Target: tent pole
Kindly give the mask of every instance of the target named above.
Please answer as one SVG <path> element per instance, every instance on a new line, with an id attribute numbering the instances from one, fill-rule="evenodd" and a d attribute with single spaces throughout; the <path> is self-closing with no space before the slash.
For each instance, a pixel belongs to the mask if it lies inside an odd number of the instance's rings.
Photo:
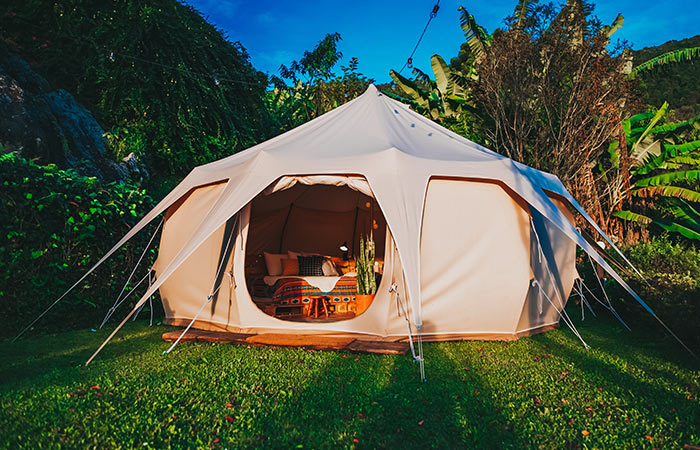
<path id="1" fill-rule="evenodd" d="M 354 220 L 353 231 L 352 240 L 350 245 L 350 249 L 353 257 L 355 256 L 354 251 L 355 240 L 356 238 L 357 224 L 359 212 L 359 206 L 356 206 L 355 216 Z"/>
<path id="2" fill-rule="evenodd" d="M 290 205 L 288 212 L 285 218 L 285 220 L 281 231 L 279 247 L 278 253 L 281 253 L 282 251 L 283 244 L 284 240 L 284 236 L 289 219 L 289 218 L 291 214 L 293 206 L 294 208 L 294 204 L 293 201 Z"/>

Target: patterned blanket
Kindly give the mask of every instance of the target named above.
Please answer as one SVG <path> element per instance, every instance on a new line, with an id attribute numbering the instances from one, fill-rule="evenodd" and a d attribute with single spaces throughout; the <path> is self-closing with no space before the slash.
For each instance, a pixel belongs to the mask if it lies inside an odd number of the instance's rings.
<path id="1" fill-rule="evenodd" d="M 316 287 L 308 284 L 305 280 L 298 278 L 283 279 L 279 280 L 271 287 L 273 301 L 281 305 L 294 305 L 298 304 L 303 305 L 310 303 L 312 297 L 327 296 L 331 304 L 345 302 L 354 302 L 357 294 L 357 281 L 356 277 L 341 277 L 331 291 L 327 292 L 323 292 Z"/>

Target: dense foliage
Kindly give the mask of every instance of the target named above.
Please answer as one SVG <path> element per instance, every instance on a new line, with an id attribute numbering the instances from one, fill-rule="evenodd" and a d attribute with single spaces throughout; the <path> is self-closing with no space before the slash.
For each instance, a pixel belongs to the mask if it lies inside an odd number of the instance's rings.
<path id="1" fill-rule="evenodd" d="M 644 102 L 653 105 L 660 105 L 667 101 L 671 109 L 676 110 L 677 120 L 684 120 L 700 114 L 700 64 L 698 60 L 681 64 L 666 65 L 656 70 L 645 72 L 638 77 L 641 89 L 644 94 Z M 633 52 L 635 65 L 643 63 L 668 52 L 683 49 L 700 47 L 700 35 L 694 37 L 677 41 L 671 41 L 655 47 L 644 48 Z"/>
<path id="2" fill-rule="evenodd" d="M 676 448 L 700 444 L 698 405 L 700 374 L 688 355 L 680 355 L 671 342 L 657 339 L 653 329 L 634 326 L 632 334 L 601 314 L 596 320 L 587 315 L 584 323 L 572 309 L 576 326 L 593 349 L 587 351 L 566 328 L 509 343 L 476 341 L 425 344 L 427 384 L 419 381 L 417 365 L 404 355 L 369 355 L 200 343 L 180 343 L 168 357 L 162 354 L 169 344 L 161 340 L 162 327 L 147 328 L 146 323 L 128 324 L 88 368 L 81 365 L 111 330 L 68 332 L 5 344 L 0 360 L 0 448 L 347 448 L 483 448 L 487 449 Z"/>
<path id="3" fill-rule="evenodd" d="M 78 279 L 132 227 L 155 204 L 145 192 L 127 184 L 112 184 L 101 187 L 96 179 L 84 177 L 51 166 L 41 167 L 11 154 L 0 155 L 0 336 L 12 336 L 36 317 Z M 148 232 L 142 232 L 90 276 L 37 325 L 44 330 L 61 329 L 98 323 L 114 300 L 148 240 Z M 153 251 L 143 265 L 142 275 L 153 260 Z"/>
<path id="4" fill-rule="evenodd" d="M 608 169 L 603 169 L 602 160 L 599 166 L 606 190 L 610 196 L 608 204 L 613 207 L 626 207 L 612 212 L 616 217 L 646 225 L 652 224 L 665 230 L 678 233 L 686 238 L 700 240 L 700 171 L 700 115 L 683 122 L 666 122 L 668 104 L 664 103 L 661 108 L 634 115 L 623 122 L 624 142 L 613 141 L 608 150 Z M 626 148 L 620 147 L 626 143 Z"/>
<path id="5" fill-rule="evenodd" d="M 56 87 L 65 88 L 92 111 L 108 132 L 108 138 L 115 157 L 119 160 L 133 151 L 141 157 L 157 175 L 183 175 L 196 166 L 231 154 L 273 135 L 277 129 L 263 102 L 267 81 L 266 76 L 253 68 L 242 45 L 230 42 L 191 7 L 173 0 L 155 0 L 141 1 L 121 0 L 90 2 L 71 0 L 57 2 L 46 0 L 7 0 L 0 7 L 0 37 L 5 44 L 25 58 Z"/>

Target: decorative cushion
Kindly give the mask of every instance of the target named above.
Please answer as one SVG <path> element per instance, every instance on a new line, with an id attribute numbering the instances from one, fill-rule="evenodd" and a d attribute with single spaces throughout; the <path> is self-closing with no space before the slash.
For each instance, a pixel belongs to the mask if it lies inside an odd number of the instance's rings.
<path id="1" fill-rule="evenodd" d="M 324 276 L 322 267 L 325 260 L 322 256 L 312 255 L 314 256 L 298 256 L 299 270 L 299 276 Z"/>
<path id="2" fill-rule="evenodd" d="M 271 276 L 277 276 L 281 275 L 282 271 L 282 265 L 281 258 L 287 258 L 287 254 L 275 254 L 264 252 L 265 261 L 268 273 Z"/>
<path id="3" fill-rule="evenodd" d="M 339 275 L 334 263 L 332 261 L 329 257 L 324 257 L 324 261 L 322 265 L 322 271 L 324 276 L 337 276 Z"/>
<path id="4" fill-rule="evenodd" d="M 291 258 L 284 258 L 281 260 L 282 264 L 282 271 L 281 275 L 284 276 L 295 275 L 299 275 L 299 263 L 297 259 Z"/>

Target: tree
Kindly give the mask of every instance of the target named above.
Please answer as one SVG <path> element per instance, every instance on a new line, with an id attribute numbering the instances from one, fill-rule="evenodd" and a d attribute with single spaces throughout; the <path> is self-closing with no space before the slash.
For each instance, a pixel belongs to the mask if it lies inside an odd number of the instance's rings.
<path id="1" fill-rule="evenodd" d="M 592 7 L 584 1 L 569 0 L 559 11 L 551 4 L 538 5 L 534 2 L 519 2 L 513 15 L 506 19 L 506 27 L 493 33 L 489 40 L 483 39 L 482 33 L 475 31 L 469 47 L 477 75 L 470 83 L 475 102 L 485 111 L 486 137 L 491 148 L 518 161 L 555 174 L 582 204 L 598 218 L 599 223 L 606 224 L 593 171 L 601 154 L 620 131 L 623 107 L 629 106 L 633 84 L 623 73 L 627 62 L 620 45 L 610 52 L 606 49 L 612 34 L 621 24 L 621 16 L 610 26 L 605 27 L 591 17 Z M 469 19 L 470 28 L 476 28 L 475 22 Z"/>
<path id="2" fill-rule="evenodd" d="M 295 127 L 361 95 L 374 80 L 366 77 L 358 71 L 359 63 L 357 57 L 352 57 L 347 66 L 341 66 L 342 76 L 336 76 L 333 72 L 333 68 L 342 57 L 342 53 L 338 50 L 337 45 L 342 38 L 337 32 L 325 36 L 312 51 L 305 51 L 303 57 L 289 64 L 280 66 L 280 77 L 275 76 L 271 77 L 275 88 L 267 93 L 267 106 L 280 121 L 282 132 Z M 292 87 L 286 84 L 285 79 L 293 82 Z"/>
<path id="3" fill-rule="evenodd" d="M 35 63 L 34 68 L 48 78 L 54 88 L 65 88 L 93 112 L 106 130 L 114 156 L 118 159 L 133 151 L 140 156 L 157 175 L 153 185 L 160 186 L 164 177 L 179 177 L 198 165 L 227 156 L 267 138 L 275 126 L 263 103 L 268 77 L 253 68 L 242 44 L 229 42 L 224 35 L 187 4 L 170 0 L 87 2 L 76 0 L 53 1 L 45 0 L 8 0 L 0 5 L 0 38 L 24 58 Z"/>

